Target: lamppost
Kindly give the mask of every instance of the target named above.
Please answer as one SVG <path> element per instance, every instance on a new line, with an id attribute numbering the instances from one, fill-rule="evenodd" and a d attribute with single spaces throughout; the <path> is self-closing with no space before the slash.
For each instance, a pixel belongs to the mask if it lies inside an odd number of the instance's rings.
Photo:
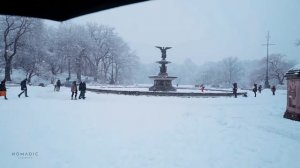
<path id="1" fill-rule="evenodd" d="M 269 60 L 268 55 L 269 57 L 269 47 L 270 45 L 274 45 L 276 44 L 271 44 L 269 41 L 270 39 L 269 30 L 268 33 L 266 37 L 267 39 L 267 43 L 262 45 L 267 46 L 267 53 L 266 68 L 266 75 L 265 79 L 264 88 L 270 88 L 269 79 L 268 75 L 269 71 L 268 70 Z"/>

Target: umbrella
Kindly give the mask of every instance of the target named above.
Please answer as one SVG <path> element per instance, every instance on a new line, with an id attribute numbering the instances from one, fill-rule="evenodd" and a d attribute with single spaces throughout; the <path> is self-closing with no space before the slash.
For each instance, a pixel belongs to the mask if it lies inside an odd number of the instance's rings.
<path id="1" fill-rule="evenodd" d="M 24 0 L 18 1 L 20 0 L 5 0 L 1 2 L 0 9 L 0 14 L 7 15 L 13 15 L 33 17 L 53 20 L 58 21 L 63 21 L 79 16 L 103 10 L 121 6 L 134 3 L 141 2 L 147 0 Z"/>

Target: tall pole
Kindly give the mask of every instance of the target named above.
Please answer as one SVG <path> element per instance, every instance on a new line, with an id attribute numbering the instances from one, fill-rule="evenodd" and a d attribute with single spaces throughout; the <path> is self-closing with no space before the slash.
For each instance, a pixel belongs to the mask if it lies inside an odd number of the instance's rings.
<path id="1" fill-rule="evenodd" d="M 268 68 L 269 70 L 269 57 L 268 59 L 269 55 L 269 47 L 270 45 L 274 45 L 276 44 L 272 44 L 270 43 L 270 39 L 269 30 L 268 33 L 266 37 L 267 39 L 267 43 L 262 45 L 267 46 L 267 53 L 266 68 L 266 75 L 265 79 L 264 88 L 270 88 L 269 79 L 268 75 L 269 71 Z"/>

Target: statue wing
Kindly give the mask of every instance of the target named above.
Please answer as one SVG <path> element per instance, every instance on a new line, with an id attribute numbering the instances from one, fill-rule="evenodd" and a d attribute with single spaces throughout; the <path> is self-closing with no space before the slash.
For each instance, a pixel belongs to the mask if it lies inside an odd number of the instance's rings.
<path id="1" fill-rule="evenodd" d="M 173 48 L 171 47 L 165 47 L 166 50 L 169 49 Z"/>
<path id="2" fill-rule="evenodd" d="M 162 47 L 158 46 L 155 46 L 155 47 L 160 49 L 161 51 L 162 49 Z"/>

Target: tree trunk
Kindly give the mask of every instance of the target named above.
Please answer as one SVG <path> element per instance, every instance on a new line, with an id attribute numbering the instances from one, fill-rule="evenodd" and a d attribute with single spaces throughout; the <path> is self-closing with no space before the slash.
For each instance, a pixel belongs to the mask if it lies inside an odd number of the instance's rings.
<path id="1" fill-rule="evenodd" d="M 29 74 L 27 80 L 28 83 L 31 83 L 31 79 L 34 75 L 33 72 L 29 72 Z"/>
<path id="2" fill-rule="evenodd" d="M 77 74 L 76 72 L 77 76 L 77 80 L 80 81 L 81 81 L 81 75 L 82 71 L 81 73 L 81 67 L 78 67 Z M 80 65 L 79 64 L 79 66 L 80 66 Z"/>
<path id="3" fill-rule="evenodd" d="M 29 75 L 27 79 L 27 83 L 31 83 L 31 77 L 33 76 Z"/>
<path id="4" fill-rule="evenodd" d="M 119 75 L 118 77 L 119 69 L 119 68 L 117 64 L 116 63 L 115 70 L 115 79 L 114 80 L 116 84 L 118 80 Z"/>
<path id="5" fill-rule="evenodd" d="M 94 73 L 93 71 L 94 77 L 94 81 L 97 82 L 98 80 L 98 65 L 96 65 L 94 69 Z"/>
<path id="6" fill-rule="evenodd" d="M 81 81 L 82 67 L 81 69 L 82 65 L 81 67 L 82 63 L 81 58 L 82 57 L 76 59 L 76 64 L 77 68 L 76 66 L 77 70 L 76 72 L 77 78 L 78 79 L 76 80 Z"/>
<path id="7" fill-rule="evenodd" d="M 77 63 L 77 71 L 76 76 L 77 74 L 77 80 L 80 81 L 81 81 L 81 76 L 82 72 L 81 67 L 81 61 Z"/>
<path id="8" fill-rule="evenodd" d="M 278 79 L 280 85 L 284 85 L 284 77 L 280 78 L 279 76 Z"/>
<path id="9" fill-rule="evenodd" d="M 98 73 L 96 72 L 94 72 L 94 81 L 97 82 L 98 80 Z"/>
<path id="10" fill-rule="evenodd" d="M 81 72 L 78 72 L 77 75 L 77 80 L 80 81 L 81 81 Z"/>
<path id="11" fill-rule="evenodd" d="M 9 59 L 6 63 L 5 68 L 5 77 L 6 81 L 11 81 L 11 74 L 10 76 L 11 68 L 11 62 Z"/>
<path id="12" fill-rule="evenodd" d="M 70 60 L 68 60 L 68 78 L 70 81 L 71 77 L 71 69 Z"/>

